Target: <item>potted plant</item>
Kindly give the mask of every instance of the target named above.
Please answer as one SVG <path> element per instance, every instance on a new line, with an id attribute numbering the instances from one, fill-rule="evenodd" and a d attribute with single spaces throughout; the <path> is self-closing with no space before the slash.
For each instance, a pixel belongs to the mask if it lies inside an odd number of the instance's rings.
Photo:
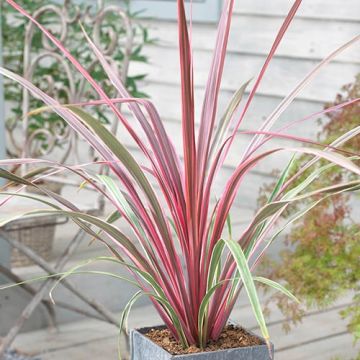
<path id="1" fill-rule="evenodd" d="M 54 202 L 46 202 L 49 209 L 26 212 L 18 216 L 27 216 L 41 213 L 67 216 L 109 249 L 110 256 L 97 258 L 90 261 L 111 261 L 127 268 L 134 279 L 121 278 L 134 284 L 139 290 L 129 301 L 122 314 L 119 328 L 123 328 L 132 306 L 139 297 L 148 296 L 164 323 L 165 328 L 141 329 L 132 331 L 132 359 L 267 359 L 273 357 L 273 349 L 256 289 L 256 283 L 266 284 L 297 300 L 282 285 L 253 273 L 270 244 L 283 229 L 306 211 L 302 209 L 279 228 L 275 228 L 276 221 L 288 208 L 304 199 L 319 196 L 312 205 L 332 195 L 360 189 L 360 168 L 352 161 L 353 153 L 337 148 L 360 132 L 359 128 L 352 129 L 327 145 L 286 134 L 286 129 L 300 121 L 293 122 L 273 132 L 272 127 L 280 115 L 297 94 L 316 74 L 322 66 L 359 39 L 354 38 L 332 53 L 301 81 L 264 122 L 260 129 L 251 133 L 253 137 L 221 194 L 213 192 L 213 184 L 238 133 L 241 123 L 272 58 L 301 2 L 296 0 L 285 21 L 239 115 L 237 111 L 247 84 L 243 85 L 233 98 L 223 117 L 217 118 L 217 105 L 234 0 L 226 0 L 221 18 L 198 131 L 195 130 L 194 92 L 191 41 L 186 20 L 184 0 L 177 0 L 180 59 L 183 154 L 177 152 L 155 108 L 150 101 L 131 97 L 103 55 L 84 31 L 84 35 L 121 98 L 110 98 L 76 59 L 52 34 L 12 0 L 6 1 L 35 23 L 52 43 L 56 45 L 93 87 L 99 96 L 99 100 L 78 104 L 63 105 L 18 75 L 1 67 L 1 74 L 21 84 L 48 105 L 43 111 L 52 111 L 60 116 L 103 157 L 88 170 L 86 163 L 70 166 L 33 159 L 0 160 L 0 176 L 26 186 L 34 185 L 52 197 L 51 192 L 35 183 L 52 168 L 72 172 L 103 194 L 115 209 L 105 220 L 82 212 L 71 201 L 60 196 L 54 196 Z M 261 161 L 281 151 L 312 155 L 305 166 L 306 170 L 323 158 L 327 165 L 313 171 L 294 188 L 289 188 L 305 169 L 301 169 L 289 178 L 293 158 L 283 171 L 265 205 L 257 212 L 244 231 L 233 238 L 229 213 L 244 177 Z M 89 106 L 105 105 L 119 120 L 131 136 L 147 160 L 145 164 L 137 161 L 125 146 L 103 124 L 84 109 Z M 261 338 L 229 322 L 229 318 L 241 290 L 246 291 L 261 332 Z M 357 175 L 356 179 L 308 191 L 309 186 L 325 171 L 323 167 L 341 166 Z M 4 167 L 20 163 L 29 163 L 44 167 L 23 179 L 10 173 Z M 263 145 L 275 137 L 290 138 L 307 146 L 263 150 Z M 142 129 L 138 131 L 117 107 L 118 103 L 126 103 Z M 120 216 L 134 232 L 132 237 L 124 234 L 114 222 Z M 108 165 L 111 176 L 99 175 L 92 168 L 98 165 Z M 25 193 L 5 193 L 6 200 L 16 195 L 42 201 L 36 197 Z M 58 281 L 79 271 L 80 265 L 61 276 Z M 229 338 L 235 332 L 236 341 L 223 341 L 222 336 Z M 14 219 L 1 219 L 0 226 Z M 229 235 L 223 232 L 228 223 Z M 151 181 L 160 188 L 156 192 Z M 346 107 L 349 101 L 336 107 Z"/>

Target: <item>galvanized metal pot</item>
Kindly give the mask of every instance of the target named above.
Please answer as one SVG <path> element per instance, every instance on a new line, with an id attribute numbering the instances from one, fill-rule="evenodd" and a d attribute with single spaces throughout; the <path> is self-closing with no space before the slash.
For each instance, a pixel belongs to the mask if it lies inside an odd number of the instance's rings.
<path id="1" fill-rule="evenodd" d="M 216 351 L 182 355 L 173 355 L 169 353 L 161 347 L 156 344 L 144 335 L 154 327 L 149 328 L 136 329 L 131 331 L 131 360 L 172 360 L 170 359 L 178 360 L 266 360 L 271 359 L 268 349 L 266 345 L 261 345 L 222 350 Z M 272 355 L 274 351 L 272 344 Z M 160 326 L 157 328 L 164 328 Z M 248 332 L 252 334 L 249 330 Z M 272 359 L 274 359 L 273 354 Z"/>

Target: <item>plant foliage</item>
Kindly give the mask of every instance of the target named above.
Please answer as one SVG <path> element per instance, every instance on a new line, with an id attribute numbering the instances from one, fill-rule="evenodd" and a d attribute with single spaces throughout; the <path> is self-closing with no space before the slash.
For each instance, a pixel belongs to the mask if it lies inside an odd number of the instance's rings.
<path id="1" fill-rule="evenodd" d="M 289 247 L 282 253 L 281 261 L 267 263 L 266 271 L 271 278 L 284 281 L 287 285 L 300 299 L 304 299 L 309 307 L 314 306 L 322 308 L 329 306 L 347 292 L 353 292 L 353 299 L 352 304 L 342 310 L 341 314 L 349 319 L 348 329 L 353 333 L 355 341 L 360 339 L 360 289 L 359 285 L 360 273 L 359 261 L 360 257 L 360 223 L 357 215 L 353 216 L 352 207 L 358 203 L 359 199 L 358 195 L 348 195 L 338 195 L 327 198 L 300 218 L 287 236 Z M 349 131 L 360 124 L 360 104 L 356 102 L 335 112 L 328 113 L 326 122 L 322 121 L 322 129 L 319 135 L 319 140 L 329 144 L 343 133 Z M 354 174 L 338 167 L 331 167 L 310 187 L 328 186 L 332 184 L 337 184 L 350 179 L 354 179 Z M 360 74 L 353 83 L 345 86 L 332 104 L 326 104 L 326 109 L 360 97 Z M 360 147 L 360 136 L 358 135 L 342 146 L 343 150 L 356 152 Z M 285 312 L 295 317 L 301 316 L 294 308 L 281 298 L 278 303 Z M 309 159 L 304 156 L 295 161 L 292 173 L 296 173 Z M 319 168 L 323 165 L 320 161 L 316 167 Z M 308 204 L 313 200 L 309 199 L 303 206 Z M 302 181 L 301 177 L 294 185 Z"/>
<path id="2" fill-rule="evenodd" d="M 295 1 L 281 27 L 265 62 L 254 82 L 242 110 L 238 112 L 243 90 L 237 91 L 224 116 L 217 106 L 233 9 L 234 0 L 226 0 L 219 23 L 215 48 L 203 103 L 199 129 L 195 129 L 195 107 L 192 47 L 183 0 L 177 0 L 181 87 L 182 133 L 183 147 L 177 152 L 155 107 L 148 100 L 131 97 L 102 54 L 85 33 L 89 46 L 98 58 L 105 72 L 120 95 L 119 99 L 110 98 L 106 92 L 78 61 L 44 26 L 37 22 L 13 0 L 6 0 L 9 4 L 37 25 L 48 38 L 86 79 L 97 93 L 99 100 L 82 104 L 62 105 L 19 75 L 2 68 L 0 73 L 25 87 L 48 106 L 43 111 L 53 111 L 60 116 L 97 151 L 103 160 L 98 165 L 108 165 L 111 176 L 104 177 L 87 170 L 85 164 L 70 166 L 34 159 L 2 160 L 1 177 L 26 186 L 48 175 L 49 168 L 72 172 L 105 196 L 133 231 L 133 236 L 124 235 L 119 226 L 107 220 L 115 217 L 110 213 L 106 220 L 82 212 L 70 201 L 38 185 L 37 187 L 55 200 L 47 210 L 36 210 L 16 216 L 30 216 L 36 214 L 57 214 L 66 215 L 97 239 L 105 244 L 119 265 L 125 266 L 134 277 L 143 293 L 149 297 L 164 322 L 178 341 L 185 347 L 192 345 L 203 347 L 211 339 L 217 340 L 227 322 L 241 290 L 245 289 L 265 340 L 269 345 L 269 336 L 256 289 L 256 283 L 261 282 L 287 293 L 281 285 L 262 278 L 254 278 L 252 273 L 279 230 L 274 227 L 276 220 L 289 208 L 305 199 L 316 197 L 318 202 L 331 196 L 358 189 L 360 185 L 360 169 L 353 160 L 353 155 L 338 148 L 360 132 L 360 126 L 355 127 L 327 145 L 287 135 L 284 128 L 273 132 L 272 127 L 281 114 L 297 95 L 314 77 L 323 66 L 359 39 L 355 37 L 330 54 L 307 75 L 266 119 L 260 129 L 252 132 L 253 136 L 246 151 L 240 156 L 237 166 L 225 183 L 223 193 L 214 193 L 214 180 L 219 174 L 235 137 L 241 135 L 239 128 L 273 57 L 302 1 Z M 224 230 L 229 222 L 229 212 L 245 178 L 257 164 L 280 151 L 310 155 L 306 165 L 311 173 L 295 187 L 290 186 L 304 173 L 303 168 L 289 179 L 289 168 L 280 176 L 272 195 L 249 223 L 246 229 L 238 234 L 229 231 L 230 239 Z M 146 163 L 138 162 L 125 146 L 97 119 L 86 110 L 89 105 L 103 105 L 114 114 L 131 137 L 146 159 Z M 327 166 L 342 167 L 357 175 L 354 179 L 312 189 L 308 188 L 321 173 L 315 166 L 321 159 Z M 10 173 L 5 167 L 15 163 L 26 163 L 45 167 L 44 171 L 30 174 L 24 179 Z M 265 151 L 262 145 L 277 137 L 289 137 L 307 145 L 290 148 L 276 147 Z M 139 131 L 117 107 L 117 103 L 126 103 L 140 126 Z M 4 207 L 14 194 L 8 194 L 2 203 Z M 14 217 L 1 220 L 0 225 L 12 221 Z M 342 103 L 338 108 L 350 105 Z M 154 183 L 160 189 L 155 192 Z"/>

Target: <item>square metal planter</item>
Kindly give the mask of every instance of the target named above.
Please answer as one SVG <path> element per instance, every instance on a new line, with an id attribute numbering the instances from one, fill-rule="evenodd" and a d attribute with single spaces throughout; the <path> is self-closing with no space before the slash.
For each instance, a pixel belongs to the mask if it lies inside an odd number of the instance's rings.
<path id="1" fill-rule="evenodd" d="M 131 359 L 134 360 L 208 360 L 269 360 L 270 359 L 269 351 L 266 345 L 261 345 L 229 349 L 216 351 L 182 355 L 173 355 L 168 352 L 153 342 L 143 334 L 145 334 L 155 327 L 148 327 L 150 328 L 135 329 L 131 331 L 130 339 L 131 341 Z M 272 350 L 272 359 L 274 359 L 273 352 L 274 354 L 274 349 L 273 344 L 271 344 Z M 164 328 L 162 325 L 156 328 Z M 247 330 L 250 334 L 254 335 L 253 333 Z"/>

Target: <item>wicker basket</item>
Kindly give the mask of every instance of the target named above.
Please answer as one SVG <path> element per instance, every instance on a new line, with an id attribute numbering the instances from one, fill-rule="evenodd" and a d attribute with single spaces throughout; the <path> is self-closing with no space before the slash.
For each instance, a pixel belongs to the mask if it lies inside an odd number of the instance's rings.
<path id="1" fill-rule="evenodd" d="M 8 237 L 24 244 L 33 250 L 45 260 L 50 260 L 55 235 L 56 225 L 59 223 L 55 217 L 51 216 L 41 216 L 28 219 L 20 219 L 8 224 L 5 228 Z M 24 267 L 35 264 L 31 260 L 14 247 L 11 254 L 11 267 Z M 45 187 L 54 192 L 60 195 L 62 187 L 62 184 L 51 182 L 46 182 Z M 27 188 L 27 192 L 35 194 L 43 194 L 35 187 L 33 188 Z"/>
<path id="2" fill-rule="evenodd" d="M 40 256 L 46 260 L 50 260 L 54 239 L 55 231 L 56 227 L 54 223 L 56 219 L 50 216 L 42 216 L 37 218 L 25 219 L 21 219 L 7 225 L 5 229 L 8 237 L 22 243 L 32 249 Z M 34 264 L 31 260 L 14 247 L 11 254 L 11 267 L 22 267 Z"/>

